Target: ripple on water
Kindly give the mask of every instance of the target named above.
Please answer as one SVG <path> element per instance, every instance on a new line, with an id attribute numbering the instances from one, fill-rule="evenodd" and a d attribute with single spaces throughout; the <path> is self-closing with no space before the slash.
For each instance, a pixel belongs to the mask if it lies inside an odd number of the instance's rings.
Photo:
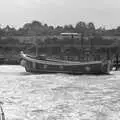
<path id="1" fill-rule="evenodd" d="M 120 72 L 113 72 L 112 75 L 98 75 L 100 76 L 92 75 L 80 75 L 73 76 L 75 75 L 57 74 L 34 74 L 26 73 L 23 67 L 17 66 L 9 66 L 0 66 L 0 78 L 1 76 L 0 83 L 1 81 L 0 88 L 0 100 L 4 102 L 4 105 L 3 105 L 6 117 L 9 120 L 64 120 L 68 120 L 72 119 L 77 120 L 96 120 L 96 117 L 103 117 L 105 120 L 110 119 L 115 120 L 113 119 L 119 120 L 120 110 L 120 101 L 119 103 L 120 97 L 120 88 L 119 90 L 120 83 L 119 78 L 120 80 Z M 102 106 L 102 110 L 100 111 L 100 106 Z"/>

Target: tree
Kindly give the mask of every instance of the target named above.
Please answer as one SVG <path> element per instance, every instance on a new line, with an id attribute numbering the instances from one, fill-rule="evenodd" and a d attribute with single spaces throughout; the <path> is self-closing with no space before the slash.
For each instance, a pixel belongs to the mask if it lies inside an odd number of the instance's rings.
<path id="1" fill-rule="evenodd" d="M 58 35 L 64 31 L 63 27 L 61 26 L 57 26 L 54 30 L 54 34 L 57 35 Z"/>
<path id="2" fill-rule="evenodd" d="M 89 36 L 90 35 L 96 34 L 95 33 L 95 27 L 93 23 L 91 21 L 89 24 L 88 22 L 87 28 Z"/>
<path id="3" fill-rule="evenodd" d="M 75 27 L 75 31 L 79 33 L 85 33 L 87 29 L 86 23 L 85 22 L 81 22 L 81 21 L 77 23 Z"/>
<path id="4" fill-rule="evenodd" d="M 71 25 L 65 25 L 64 28 L 64 32 L 75 32 L 75 31 L 74 27 L 70 24 Z"/>
<path id="5" fill-rule="evenodd" d="M 95 30 L 95 26 L 91 21 L 90 23 L 88 23 L 87 27 L 89 28 L 87 29 L 94 30 Z"/>

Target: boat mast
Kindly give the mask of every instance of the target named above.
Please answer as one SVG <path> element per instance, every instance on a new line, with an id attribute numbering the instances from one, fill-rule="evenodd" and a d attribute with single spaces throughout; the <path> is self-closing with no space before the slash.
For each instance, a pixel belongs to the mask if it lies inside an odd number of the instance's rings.
<path id="1" fill-rule="evenodd" d="M 84 57 L 83 47 L 84 37 L 83 39 L 84 35 L 85 34 L 81 33 L 81 58 L 83 61 Z"/>
<path id="2" fill-rule="evenodd" d="M 35 39 L 35 52 L 36 58 L 38 56 L 39 48 L 37 44 L 37 39 Z"/>
<path id="3" fill-rule="evenodd" d="M 93 51 L 94 53 L 93 48 L 93 39 L 94 37 L 91 33 L 89 37 L 91 39 L 89 39 L 90 41 L 89 45 L 90 43 L 90 49 L 89 47 L 90 51 L 90 58 L 94 59 L 93 58 Z"/>
<path id="4" fill-rule="evenodd" d="M 83 51 L 83 47 L 84 37 L 83 39 L 84 36 L 82 32 L 81 37 L 81 48 Z"/>
<path id="5" fill-rule="evenodd" d="M 39 50 L 38 46 L 36 46 L 36 56 L 38 56 L 38 52 Z"/>
<path id="6" fill-rule="evenodd" d="M 109 47 L 107 50 L 107 60 L 110 60 L 111 50 Z"/>
<path id="7" fill-rule="evenodd" d="M 93 44 L 93 36 L 90 36 L 90 48 L 92 52 Z"/>

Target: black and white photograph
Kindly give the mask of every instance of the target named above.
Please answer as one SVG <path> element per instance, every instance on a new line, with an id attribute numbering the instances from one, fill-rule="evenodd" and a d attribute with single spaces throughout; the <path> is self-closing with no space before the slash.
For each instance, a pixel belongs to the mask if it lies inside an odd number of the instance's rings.
<path id="1" fill-rule="evenodd" d="M 0 0 L 0 120 L 120 120 L 120 0 Z"/>

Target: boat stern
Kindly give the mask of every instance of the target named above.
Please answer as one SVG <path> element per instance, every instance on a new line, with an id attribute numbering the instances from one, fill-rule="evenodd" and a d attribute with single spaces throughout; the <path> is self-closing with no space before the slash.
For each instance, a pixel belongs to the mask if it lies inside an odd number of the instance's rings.
<path id="1" fill-rule="evenodd" d="M 103 61 L 101 68 L 102 73 L 104 73 L 109 74 L 112 69 L 112 64 L 111 60 L 109 60 L 104 62 Z"/>

